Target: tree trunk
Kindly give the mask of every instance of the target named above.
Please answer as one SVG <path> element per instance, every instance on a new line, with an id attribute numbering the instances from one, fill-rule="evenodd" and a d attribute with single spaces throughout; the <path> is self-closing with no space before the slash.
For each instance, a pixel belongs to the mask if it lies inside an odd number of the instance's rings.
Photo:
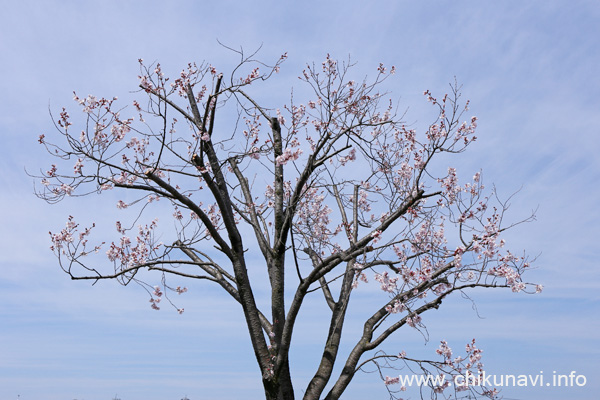
<path id="1" fill-rule="evenodd" d="M 283 365 L 279 374 L 275 379 L 263 380 L 266 400 L 294 400 L 294 392 L 288 363 L 287 359 L 284 365 Z"/>

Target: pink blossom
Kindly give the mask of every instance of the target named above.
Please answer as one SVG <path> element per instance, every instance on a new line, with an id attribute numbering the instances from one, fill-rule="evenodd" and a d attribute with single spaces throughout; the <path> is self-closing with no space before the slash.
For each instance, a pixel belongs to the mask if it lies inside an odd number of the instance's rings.
<path id="1" fill-rule="evenodd" d="M 56 175 L 57 168 L 56 165 L 52 164 L 51 167 L 51 169 L 46 172 L 46 175 L 49 177 L 55 177 Z"/>
<path id="2" fill-rule="evenodd" d="M 442 340 L 440 345 L 438 349 L 437 348 L 436 353 L 443 356 L 445 361 L 448 362 L 452 357 L 452 349 L 450 348 L 445 340 Z"/>
<path id="3" fill-rule="evenodd" d="M 396 282 L 397 282 L 399 278 L 397 277 L 390 278 L 387 271 L 382 274 L 375 274 L 375 280 L 381 283 L 381 290 L 392 293 L 396 291 L 397 289 Z"/>
<path id="4" fill-rule="evenodd" d="M 384 384 L 387 385 L 391 385 L 400 383 L 399 382 L 399 377 L 392 377 L 386 376 L 384 380 Z"/>
<path id="5" fill-rule="evenodd" d="M 437 179 L 442 185 L 444 192 L 448 197 L 451 204 L 456 200 L 456 196 L 461 190 L 458 184 L 458 180 L 456 174 L 456 169 L 452 167 L 448 167 L 448 175 L 443 179 Z"/>
<path id="6" fill-rule="evenodd" d="M 543 285 L 539 284 L 537 285 L 536 286 L 536 293 L 541 293 L 543 289 Z"/>
<path id="7" fill-rule="evenodd" d="M 121 141 L 130 130 L 129 124 L 131 121 L 131 120 L 124 122 L 112 125 L 111 129 L 111 133 L 114 137 L 117 142 Z"/>
<path id="8" fill-rule="evenodd" d="M 140 80 L 140 86 L 147 91 L 153 91 L 154 89 L 154 87 L 152 83 L 148 78 L 148 77 L 144 75 L 145 76 L 139 76 Z"/>
<path id="9" fill-rule="evenodd" d="M 183 216 L 180 210 L 178 209 L 176 209 L 173 214 L 173 217 L 178 220 L 182 220 L 183 218 Z"/>
<path id="10" fill-rule="evenodd" d="M 70 186 L 70 185 L 63 183 L 63 185 L 62 183 L 58 189 L 59 193 L 63 193 L 69 196 L 71 195 L 73 191 L 73 187 Z"/>
<path id="11" fill-rule="evenodd" d="M 75 174 L 82 174 L 82 167 L 84 166 L 83 161 L 81 158 L 79 158 L 76 163 L 74 167 L 74 170 Z"/>
<path id="12" fill-rule="evenodd" d="M 339 158 L 339 162 L 340 162 L 342 166 L 345 166 L 348 161 L 352 161 L 356 160 L 356 152 L 355 148 L 352 148 L 349 153 L 348 155 Z"/>
<path id="13" fill-rule="evenodd" d="M 386 305 L 385 310 L 389 313 L 393 314 L 400 313 L 406 310 L 406 306 L 402 303 L 398 301 L 394 301 L 393 305 Z"/>
<path id="14" fill-rule="evenodd" d="M 49 232 L 53 244 L 51 247 L 52 250 L 58 249 L 62 249 L 65 244 L 68 245 L 74 241 L 73 235 L 78 225 L 74 220 L 74 216 L 69 216 L 66 224 L 66 228 L 62 229 L 59 233 L 53 234 Z"/>
<path id="15" fill-rule="evenodd" d="M 412 316 L 408 317 L 406 317 L 406 321 L 408 325 L 414 328 L 416 328 L 417 325 L 420 324 L 422 319 L 420 315 L 414 314 Z"/>
<path id="16" fill-rule="evenodd" d="M 276 164 L 279 165 L 284 165 L 291 160 L 294 161 L 298 159 L 299 157 L 303 152 L 303 150 L 299 148 L 292 152 L 291 148 L 286 148 L 283 153 L 283 154 L 277 157 L 276 160 Z"/>
<path id="17" fill-rule="evenodd" d="M 152 298 L 148 301 L 151 303 L 151 308 L 155 310 L 160 310 L 160 308 L 157 304 L 160 302 L 160 298 L 156 299 Z"/>
<path id="18" fill-rule="evenodd" d="M 367 283 L 368 283 L 368 280 L 366 274 L 362 273 L 359 274 L 359 279 L 364 282 Z"/>
<path id="19" fill-rule="evenodd" d="M 511 290 L 514 292 L 519 292 L 525 289 L 525 284 L 522 282 L 516 282 L 511 286 Z"/>
<path id="20" fill-rule="evenodd" d="M 248 155 L 249 155 L 250 158 L 255 159 L 260 159 L 260 150 L 258 147 L 254 146 L 255 147 L 252 147 Z"/>
<path id="21" fill-rule="evenodd" d="M 373 244 L 375 244 L 380 240 L 382 233 L 381 229 L 373 232 L 372 231 L 371 235 L 373 239 Z"/>

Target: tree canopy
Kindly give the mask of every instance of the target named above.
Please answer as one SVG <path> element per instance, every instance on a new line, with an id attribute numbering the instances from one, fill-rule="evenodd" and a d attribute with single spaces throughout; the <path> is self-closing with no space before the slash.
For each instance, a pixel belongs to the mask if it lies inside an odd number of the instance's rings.
<path id="1" fill-rule="evenodd" d="M 470 178 L 462 181 L 451 163 L 469 150 L 476 138 L 477 118 L 466 115 L 468 102 L 462 103 L 459 85 L 453 84 L 449 93 L 437 98 L 428 90 L 423 95 L 436 112 L 436 119 L 422 131 L 406 123 L 391 96 L 383 90 L 395 67 L 374 66 L 374 78 L 354 79 L 351 61 L 338 62 L 328 55 L 323 63 L 306 65 L 287 105 L 273 105 L 265 85 L 276 78 L 286 54 L 270 66 L 240 52 L 240 63 L 226 75 L 210 63 L 190 64 L 174 79 L 166 77 L 159 63 L 148 65 L 140 60 L 138 99 L 126 108 L 115 98 L 73 95 L 85 118 L 72 117 L 64 107 L 55 120 L 58 134 L 38 139 L 58 161 L 39 177 L 43 186 L 36 194 L 52 203 L 69 196 L 103 195 L 109 192 L 129 193 L 115 205 L 134 216 L 132 225 L 116 220 L 116 238 L 98 242 L 91 238 L 95 225 L 82 227 L 70 216 L 65 229 L 51 234 L 52 246 L 63 270 L 74 280 L 116 280 L 125 286 L 134 282 L 147 290 L 152 309 L 170 301 L 169 293 L 185 293 L 189 288 L 169 284 L 173 277 L 201 280 L 220 287 L 242 310 L 267 399 L 294 399 L 293 370 L 289 357 L 296 321 L 307 299 L 320 293 L 329 316 L 320 322 L 328 327 L 319 363 L 303 392 L 305 399 L 339 399 L 357 372 L 369 365 L 377 369 L 392 398 L 405 389 L 397 377 L 387 375 L 388 368 L 405 365 L 429 375 L 445 374 L 446 381 L 430 381 L 431 395 L 456 396 L 465 389 L 492 398 L 498 393 L 493 388 L 451 385 L 453 376 L 483 373 L 480 349 L 470 340 L 463 355 L 456 355 L 444 340 L 439 346 L 436 360 L 415 358 L 405 352 L 385 353 L 381 344 L 399 329 L 423 329 L 422 314 L 440 307 L 447 297 L 479 288 L 505 288 L 515 292 L 541 292 L 541 287 L 521 279 L 529 264 L 528 256 L 512 254 L 504 245 L 501 233 L 515 225 L 504 218 L 508 205 L 483 186 L 481 172 L 469 172 Z M 372 294 L 379 303 L 364 321 L 362 332 L 343 330 L 344 322 L 352 316 L 351 295 L 363 285 L 374 285 L 382 290 Z M 260 309 L 255 287 L 259 276 L 268 276 L 270 309 Z M 154 219 L 158 209 L 169 208 L 173 222 Z M 341 350 L 342 336 L 353 344 L 348 352 Z M 219 115 L 225 115 L 230 123 L 219 125 Z M 172 303 L 180 314 L 184 309 Z"/>

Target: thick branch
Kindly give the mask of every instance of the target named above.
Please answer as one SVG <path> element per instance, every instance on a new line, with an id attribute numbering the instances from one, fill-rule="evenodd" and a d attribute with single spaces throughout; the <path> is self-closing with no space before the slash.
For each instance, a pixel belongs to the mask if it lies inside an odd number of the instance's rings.
<path id="1" fill-rule="evenodd" d="M 173 244 L 179 248 L 198 265 L 208 264 L 212 266 L 214 269 L 202 268 L 214 278 L 213 280 L 223 287 L 223 289 L 233 297 L 238 303 L 242 302 L 238 292 L 224 277 L 224 275 L 229 279 L 233 280 L 233 277 L 230 275 L 218 265 L 213 263 L 202 263 L 200 258 L 195 254 L 193 250 L 185 246 L 181 241 L 178 241 Z M 272 325 L 264 315 L 259 311 L 258 311 L 262 326 L 268 336 L 272 331 Z"/>
<path id="2" fill-rule="evenodd" d="M 230 159 L 229 162 L 232 169 L 239 182 L 243 194 L 248 212 L 250 216 L 250 220 L 249 222 L 253 229 L 260 248 L 267 262 L 272 258 L 272 253 L 267 239 L 261 229 L 260 224 L 254 203 L 254 201 L 248 182 L 247 178 L 243 176 L 242 172 L 241 172 L 235 159 Z"/>
<path id="3" fill-rule="evenodd" d="M 320 398 L 322 393 L 330 379 L 337 357 L 342 336 L 342 330 L 346 314 L 349 304 L 352 287 L 352 282 L 354 275 L 354 262 L 350 260 L 347 264 L 338 300 L 335 304 L 330 322 L 329 331 L 320 364 L 315 375 L 310 382 L 306 390 L 305 399 Z"/>
<path id="4" fill-rule="evenodd" d="M 198 216 L 204 224 L 213 238 L 217 243 L 222 251 L 231 259 L 234 257 L 231 249 L 213 225 L 210 219 L 199 206 L 194 203 L 190 198 L 179 193 L 176 189 L 166 182 L 164 181 L 150 170 L 147 170 L 146 176 L 168 192 L 182 204 L 186 206 Z"/>

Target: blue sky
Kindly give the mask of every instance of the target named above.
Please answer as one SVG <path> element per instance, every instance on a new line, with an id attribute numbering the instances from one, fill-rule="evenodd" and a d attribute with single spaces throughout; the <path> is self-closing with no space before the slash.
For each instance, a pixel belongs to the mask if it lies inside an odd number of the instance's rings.
<path id="1" fill-rule="evenodd" d="M 226 70 L 236 60 L 216 42 L 252 50 L 263 44 L 259 56 L 268 62 L 287 50 L 289 57 L 278 78 L 283 92 L 273 97 L 284 100 L 306 62 L 320 62 L 328 52 L 339 59 L 351 55 L 359 74 L 370 72 L 381 62 L 396 66 L 398 72 L 388 87 L 408 112 L 406 120 L 420 124 L 429 122 L 422 91 L 444 92 L 455 76 L 463 86 L 464 97 L 471 99 L 471 112 L 479 117 L 478 141 L 457 167 L 469 172 L 482 168 L 487 184 L 493 183 L 505 197 L 520 189 L 512 202 L 511 215 L 516 221 L 537 208 L 537 222 L 518 227 L 507 238 L 511 247 L 540 255 L 527 280 L 544 284 L 543 294 L 530 296 L 506 292 L 473 294 L 480 318 L 466 300 L 454 299 L 425 321 L 432 341 L 426 345 L 418 334 L 404 331 L 388 345 L 412 351 L 432 352 L 442 338 L 458 349 L 475 336 L 484 351 L 484 361 L 489 371 L 506 374 L 569 373 L 574 370 L 588 378 L 584 388 L 504 388 L 506 399 L 596 399 L 598 390 L 600 307 L 598 258 L 600 171 L 598 116 L 600 112 L 600 5 L 594 1 L 459 1 L 447 2 L 385 1 L 332 1 L 276 2 L 109 1 L 34 1 L 4 2 L 0 26 L 0 134 L 3 140 L 0 149 L 0 253 L 0 399 L 108 399 L 117 394 L 124 400 L 181 399 L 186 393 L 191 400 L 261 398 L 262 390 L 239 309 L 208 285 L 194 285 L 181 301 L 187 312 L 180 316 L 170 310 L 152 311 L 144 291 L 107 282 L 96 285 L 71 281 L 60 270 L 49 248 L 48 230 L 60 230 L 69 214 L 92 220 L 92 211 L 102 209 L 102 198 L 70 199 L 51 207 L 33 196 L 33 183 L 23 170 L 34 172 L 52 163 L 35 141 L 39 134 L 53 131 L 48 111 L 72 103 L 72 93 L 125 96 L 137 86 L 138 58 L 158 62 L 175 74 L 189 62 L 206 60 Z M 320 310 L 308 308 L 299 322 L 306 325 L 297 334 L 294 375 L 299 390 L 315 370 L 309 352 L 322 344 L 311 332 Z M 344 399 L 387 398 L 375 375 L 357 377 Z"/>

